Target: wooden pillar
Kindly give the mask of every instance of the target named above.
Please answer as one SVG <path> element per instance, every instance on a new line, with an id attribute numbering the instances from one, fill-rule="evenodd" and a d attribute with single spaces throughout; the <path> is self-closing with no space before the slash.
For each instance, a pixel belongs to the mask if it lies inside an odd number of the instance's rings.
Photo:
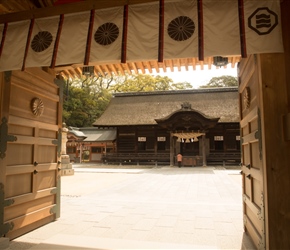
<path id="1" fill-rule="evenodd" d="M 206 156 L 206 140 L 205 135 L 202 135 L 202 152 L 203 166 L 205 167 L 207 165 Z"/>
<path id="2" fill-rule="evenodd" d="M 79 144 L 80 146 L 80 163 L 82 163 L 82 158 L 83 150 L 82 146 L 83 147 L 81 143 Z"/>
<path id="3" fill-rule="evenodd" d="M 173 137 L 172 132 L 170 132 L 170 166 L 174 166 L 174 145 L 175 147 L 174 142 L 175 141 Z"/>
<path id="4" fill-rule="evenodd" d="M 263 105 L 261 114 L 262 128 L 263 155 L 265 166 L 265 173 L 264 177 L 265 189 L 265 211 L 266 249 L 290 249 L 290 198 L 290 172 L 289 168 L 290 156 L 290 138 L 285 138 L 285 130 L 289 129 L 290 123 L 282 119 L 289 116 L 288 110 L 289 100 L 287 100 L 287 95 L 285 75 L 284 58 L 284 54 L 265 54 L 260 56 L 261 76 L 262 81 L 259 87 Z"/>
<path id="5" fill-rule="evenodd" d="M 261 73 L 262 83 L 260 87 L 263 102 L 262 125 L 263 156 L 265 160 L 266 173 L 264 177 L 264 182 L 266 185 L 265 206 L 266 226 L 266 249 L 290 249 L 290 181 L 290 152 L 290 137 L 287 136 L 290 125 L 290 112 L 290 41 L 289 24 L 290 18 L 289 14 L 290 8 L 290 1 L 281 1 L 282 30 L 284 46 L 284 53 L 270 54 L 261 55 L 260 59 L 261 67 Z"/>

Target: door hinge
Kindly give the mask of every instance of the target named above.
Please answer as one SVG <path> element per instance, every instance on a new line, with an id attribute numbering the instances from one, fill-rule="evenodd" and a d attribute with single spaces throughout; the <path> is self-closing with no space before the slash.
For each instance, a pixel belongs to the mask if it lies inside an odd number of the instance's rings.
<path id="1" fill-rule="evenodd" d="M 8 232 L 14 228 L 14 223 L 12 222 L 8 223 L 7 223 L 0 225 L 0 237 L 5 236 Z"/>
<path id="2" fill-rule="evenodd" d="M 17 137 L 13 135 L 8 135 L 8 127 L 7 123 L 8 121 L 6 117 L 3 117 L 2 120 L 2 122 L 0 126 L 0 156 L 2 159 L 5 158 L 6 154 L 7 147 L 7 143 L 8 141 L 12 142 L 17 140 Z"/>
<path id="3" fill-rule="evenodd" d="M 5 200 L 4 197 L 5 197 L 4 192 L 4 187 L 3 183 L 0 183 L 0 237 L 4 236 L 8 231 L 13 229 L 14 225 L 13 222 L 9 223 L 4 223 L 4 207 L 12 205 L 14 202 L 14 200 L 12 199 Z"/>
<path id="4" fill-rule="evenodd" d="M 52 194 L 57 194 L 58 190 L 58 188 L 54 188 L 49 192 Z"/>
<path id="5" fill-rule="evenodd" d="M 60 129 L 58 130 L 57 139 L 52 140 L 52 144 L 57 145 L 57 149 L 58 157 L 62 156 L 61 155 L 61 151 L 62 137 L 62 129 Z"/>
<path id="6" fill-rule="evenodd" d="M 58 207 L 55 206 L 51 207 L 50 212 L 50 214 L 56 214 L 57 212 L 57 208 Z"/>
<path id="7" fill-rule="evenodd" d="M 15 200 L 14 202 L 14 199 L 7 199 L 9 200 L 4 200 L 3 204 L 5 208 L 6 207 L 9 206 L 13 204 L 14 204 Z"/>

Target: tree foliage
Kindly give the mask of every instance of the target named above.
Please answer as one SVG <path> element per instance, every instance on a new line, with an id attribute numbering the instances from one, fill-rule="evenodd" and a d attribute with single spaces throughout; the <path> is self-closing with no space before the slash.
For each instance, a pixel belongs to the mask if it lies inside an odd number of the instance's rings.
<path id="1" fill-rule="evenodd" d="M 84 78 L 77 79 L 67 80 L 64 94 L 63 117 L 64 122 L 69 126 L 82 127 L 91 126 L 96 119 L 101 115 L 107 106 L 112 96 L 109 90 L 110 85 L 113 79 L 109 78 L 96 77 L 92 78 L 88 77 L 88 78 L 82 77 Z"/>
<path id="2" fill-rule="evenodd" d="M 214 77 L 205 85 L 200 86 L 200 88 L 205 88 L 228 87 L 233 87 L 238 86 L 238 81 L 236 77 L 231 76 L 227 75 L 223 75 L 225 76 L 215 77 Z"/>
<path id="3" fill-rule="evenodd" d="M 114 92 L 141 92 L 158 91 L 173 90 L 191 88 L 193 87 L 188 83 L 187 82 L 183 83 L 173 83 L 173 80 L 167 76 L 163 77 L 159 75 L 155 76 L 150 75 L 146 74 L 137 74 L 135 75 L 129 75 L 124 76 L 124 81 L 116 83 L 112 88 L 113 93 Z"/>
<path id="4" fill-rule="evenodd" d="M 98 77 L 84 77 L 67 80 L 64 93 L 63 121 L 69 126 L 81 127 L 92 126 L 93 122 L 104 112 L 112 97 L 112 93 L 123 92 L 135 92 L 154 91 L 173 90 L 191 88 L 193 87 L 188 83 L 173 83 L 172 79 L 166 77 L 137 74 L 139 75 L 112 76 Z"/>

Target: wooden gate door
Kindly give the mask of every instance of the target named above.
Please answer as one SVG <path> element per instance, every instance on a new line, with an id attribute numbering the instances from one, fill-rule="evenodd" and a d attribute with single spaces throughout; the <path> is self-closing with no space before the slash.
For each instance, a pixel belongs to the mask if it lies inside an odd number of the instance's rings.
<path id="1" fill-rule="evenodd" d="M 248 58 L 241 61 L 239 67 L 239 74 L 240 84 L 239 89 L 240 111 L 241 119 L 240 123 L 241 131 L 242 155 L 243 194 L 244 231 L 251 237 L 253 242 L 258 249 L 264 249 L 265 247 L 264 197 L 264 188 L 263 177 L 264 167 L 262 155 L 261 126 L 261 117 L 260 113 L 261 107 L 261 100 L 259 94 L 259 80 L 260 82 L 258 61 L 256 56 L 253 55 Z"/>
<path id="2" fill-rule="evenodd" d="M 29 69 L 24 72 L 20 71 L 7 72 L 2 73 L 1 92 L 1 120 L 0 185 L 0 198 L 3 203 L 0 213 L 0 225 L 1 235 L 12 239 L 18 236 L 54 220 L 59 217 L 60 201 L 60 167 L 61 119 L 60 88 L 54 82 L 54 76 L 40 69 Z"/>

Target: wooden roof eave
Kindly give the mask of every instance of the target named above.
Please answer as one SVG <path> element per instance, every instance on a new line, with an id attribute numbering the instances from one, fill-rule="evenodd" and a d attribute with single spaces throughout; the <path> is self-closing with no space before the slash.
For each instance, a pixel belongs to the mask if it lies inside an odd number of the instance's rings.
<path id="1" fill-rule="evenodd" d="M 0 15 L 0 24 L 10 22 L 14 22 L 33 19 L 36 18 L 40 18 L 60 15 L 63 14 L 77 13 L 80 12 L 89 11 L 93 9 L 102 9 L 115 7 L 129 5 L 138 4 L 143 3 L 158 2 L 158 0 L 109 0 L 111 1 L 103 0 L 88 0 L 66 4 L 61 5 L 51 6 L 26 10 L 21 9 L 17 9 L 12 13 L 4 14 Z"/>

